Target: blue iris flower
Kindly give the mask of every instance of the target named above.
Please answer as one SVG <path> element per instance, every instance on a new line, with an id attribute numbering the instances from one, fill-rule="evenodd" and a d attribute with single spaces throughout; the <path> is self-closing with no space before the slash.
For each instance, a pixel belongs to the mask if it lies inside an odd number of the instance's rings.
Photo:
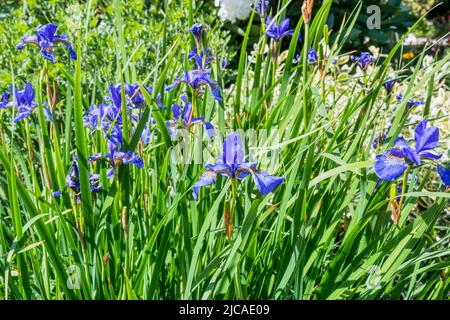
<path id="1" fill-rule="evenodd" d="M 407 104 L 407 110 L 409 110 L 414 107 L 419 106 L 424 104 L 424 101 L 420 100 L 418 100 L 408 99 Z M 403 94 L 400 94 L 396 96 L 397 102 L 400 103 L 403 101 Z"/>
<path id="2" fill-rule="evenodd" d="M 15 48 L 21 50 L 27 45 L 37 45 L 41 49 L 40 54 L 46 59 L 54 63 L 56 62 L 54 51 L 54 43 L 63 43 L 69 51 L 70 57 L 74 60 L 78 59 L 76 53 L 73 49 L 71 44 L 68 39 L 68 35 L 63 35 L 59 36 L 55 34 L 58 27 L 51 23 L 44 25 L 39 25 L 36 30 L 36 36 L 23 36 L 21 39 L 21 43 Z"/>
<path id="3" fill-rule="evenodd" d="M 67 187 L 71 189 L 74 193 L 78 195 L 80 193 L 81 189 L 79 175 L 79 168 L 77 160 L 77 158 L 75 157 L 68 175 L 66 177 L 66 183 Z M 90 172 L 89 176 L 90 186 L 91 191 L 94 192 L 100 192 L 102 189 L 102 185 L 103 184 L 99 183 L 100 177 L 98 174 L 91 174 Z"/>
<path id="4" fill-rule="evenodd" d="M 445 187 L 449 188 L 450 186 L 450 168 L 442 166 L 443 165 L 437 164 L 436 168 L 439 175 Z"/>
<path id="5" fill-rule="evenodd" d="M 35 100 L 35 91 L 31 83 L 26 83 L 24 89 L 22 90 L 15 89 L 15 95 L 16 101 L 7 103 L 7 99 L 9 99 L 11 94 L 9 93 L 2 95 L 2 108 L 13 107 L 17 107 L 17 112 L 15 117 L 12 121 L 16 123 L 31 115 L 33 111 L 37 108 L 38 104 Z M 53 116 L 48 108 L 43 108 L 45 117 L 53 122 Z"/>
<path id="6" fill-rule="evenodd" d="M 353 61 L 357 61 L 362 69 L 365 70 L 367 67 L 369 65 L 376 61 L 376 60 L 370 53 L 366 52 L 363 52 L 359 55 L 361 56 L 351 56 L 351 60 Z"/>
<path id="7" fill-rule="evenodd" d="M 301 60 L 301 55 L 297 53 L 293 59 L 292 62 L 294 64 L 298 64 Z"/>
<path id="8" fill-rule="evenodd" d="M 273 176 L 264 171 L 256 169 L 258 162 L 244 162 L 244 154 L 241 139 L 237 133 L 233 133 L 227 137 L 223 145 L 223 152 L 219 160 L 217 160 L 215 164 L 206 164 L 205 166 L 207 170 L 203 173 L 193 187 L 193 196 L 195 200 L 198 200 L 198 194 L 200 187 L 210 185 L 214 183 L 218 174 L 235 179 L 241 180 L 251 174 L 258 189 L 262 194 L 266 195 L 280 185 L 285 180 L 283 177 Z"/>
<path id="9" fill-rule="evenodd" d="M 441 155 L 436 155 L 430 152 L 432 150 L 437 147 L 439 140 L 439 129 L 436 127 L 427 128 L 428 119 L 425 119 L 416 126 L 415 131 L 415 149 L 411 148 L 404 138 L 400 137 L 396 139 L 394 147 L 381 154 L 376 156 L 376 160 L 374 166 L 375 172 L 380 179 L 388 181 L 392 181 L 399 177 L 403 174 L 410 164 L 421 165 L 421 159 L 426 159 L 437 160 L 441 158 Z"/>
<path id="10" fill-rule="evenodd" d="M 383 83 L 383 85 L 389 95 L 391 93 L 394 85 L 397 81 L 397 77 L 388 77 L 387 81 Z"/>
<path id="11" fill-rule="evenodd" d="M 210 75 L 210 71 L 199 68 L 200 69 L 194 70 L 189 70 L 185 71 L 183 76 L 175 79 L 173 83 L 165 88 L 165 91 L 171 91 L 180 84 L 183 83 L 187 84 L 193 90 L 202 93 L 204 87 L 208 87 L 213 98 L 219 102 L 223 100 L 221 95 L 220 88 L 217 82 L 211 80 Z"/>
<path id="12" fill-rule="evenodd" d="M 267 17 L 267 9 L 269 5 L 269 1 L 267 0 L 258 0 L 258 1 L 255 6 L 252 2 L 252 7 L 254 6 L 258 15 L 259 15 L 261 19 L 263 19 Z"/>
<path id="13" fill-rule="evenodd" d="M 318 56 L 317 51 L 312 48 L 310 48 L 308 52 L 308 54 L 307 59 L 308 63 L 314 63 L 318 61 Z"/>
<path id="14" fill-rule="evenodd" d="M 8 103 L 12 93 L 12 88 L 13 87 L 9 86 L 8 91 L 6 91 L 2 92 L 0 102 L 0 109 L 8 107 Z"/>
<path id="15" fill-rule="evenodd" d="M 195 41 L 198 47 L 200 47 L 202 35 L 203 29 L 203 25 L 200 23 L 195 23 L 190 29 L 191 32 L 195 39 Z"/>
<path id="16" fill-rule="evenodd" d="M 380 142 L 380 137 L 375 138 L 373 142 L 372 147 L 375 150 L 379 148 L 379 147 L 385 143 L 387 136 L 386 138 L 386 134 L 382 134 L 381 136 L 381 140 Z"/>
<path id="17" fill-rule="evenodd" d="M 211 123 L 204 121 L 204 117 L 199 117 L 193 118 L 193 111 L 191 102 L 186 102 L 184 109 L 184 114 L 183 109 L 179 104 L 174 104 L 172 107 L 173 120 L 168 120 L 166 123 L 170 134 L 173 139 L 177 134 L 180 123 L 183 128 L 187 129 L 197 124 L 204 125 L 205 130 L 210 138 L 215 135 L 214 127 Z"/>
<path id="18" fill-rule="evenodd" d="M 217 82 L 211 80 L 211 72 L 207 69 L 209 61 L 216 56 L 209 55 L 209 48 L 204 49 L 200 40 L 203 28 L 200 24 L 195 24 L 191 29 L 196 41 L 196 44 L 193 51 L 189 52 L 189 59 L 194 58 L 196 63 L 193 70 L 185 70 L 183 75 L 174 79 L 173 83 L 165 88 L 165 91 L 171 91 L 179 85 L 184 83 L 197 93 L 204 93 L 204 88 L 208 87 L 213 98 L 219 102 L 223 100 L 221 95 L 220 88 Z M 226 67 L 226 61 L 221 60 L 222 67 Z"/>
<path id="19" fill-rule="evenodd" d="M 110 152 L 105 152 L 105 156 L 109 161 L 112 166 L 107 172 L 107 177 L 110 178 L 114 177 L 115 168 L 124 165 L 128 165 L 132 164 L 139 168 L 143 168 L 144 166 L 143 160 L 137 155 L 130 151 L 126 152 L 120 151 L 116 151 L 115 152 L 113 148 Z M 88 157 L 89 162 L 97 161 L 102 159 L 101 152 L 96 154 Z"/>
<path id="20" fill-rule="evenodd" d="M 197 45 L 195 45 L 193 49 L 188 55 L 188 59 L 191 60 L 191 59 L 195 60 L 196 64 L 194 67 L 195 70 L 200 68 L 201 69 L 205 69 L 209 67 L 212 61 L 216 60 L 216 55 L 211 54 L 211 51 L 209 47 L 206 48 L 206 52 L 205 53 L 205 49 L 200 50 L 200 53 L 197 49 Z M 219 59 L 219 62 L 222 69 L 225 69 L 227 65 L 227 61 L 224 59 Z"/>
<path id="21" fill-rule="evenodd" d="M 272 18 L 267 17 L 266 24 L 266 30 L 265 34 L 270 38 L 272 38 L 276 41 L 279 41 L 284 37 L 292 35 L 295 31 L 293 29 L 289 29 L 290 20 L 287 18 L 283 19 L 279 26 L 276 25 L 276 21 L 271 19 Z"/>
<path id="22" fill-rule="evenodd" d="M 146 102 L 138 84 L 132 84 L 124 83 L 125 101 L 126 99 L 127 109 L 142 108 L 144 107 Z M 116 107 L 120 110 L 122 105 L 121 88 L 120 84 L 116 85 L 110 84 L 109 89 L 110 96 L 106 98 L 112 101 Z M 162 102 L 161 94 L 158 94 L 155 100 L 157 106 L 162 109 L 166 109 Z M 153 93 L 153 88 L 149 87 L 144 87 L 151 96 Z"/>
<path id="23" fill-rule="evenodd" d="M 57 191 L 52 192 L 52 196 L 55 198 L 60 197 L 62 195 L 62 191 L 61 190 L 57 190 Z"/>

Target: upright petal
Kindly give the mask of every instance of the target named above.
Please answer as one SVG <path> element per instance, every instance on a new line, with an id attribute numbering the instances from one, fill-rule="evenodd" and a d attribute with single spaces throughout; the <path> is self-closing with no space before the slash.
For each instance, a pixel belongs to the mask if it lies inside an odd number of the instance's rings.
<path id="1" fill-rule="evenodd" d="M 182 107 L 180 105 L 176 104 L 175 103 L 172 107 L 173 120 L 176 122 L 178 122 L 182 113 Z"/>
<path id="2" fill-rule="evenodd" d="M 193 113 L 192 105 L 189 101 L 188 104 L 187 102 L 184 109 L 184 113 L 182 121 L 184 126 L 188 128 L 192 120 L 192 111 Z"/>
<path id="3" fill-rule="evenodd" d="M 114 104 L 117 108 L 121 108 L 122 99 L 121 96 L 121 90 L 120 85 L 118 86 L 117 87 L 112 84 L 109 86 L 109 90 L 110 96 Z"/>
<path id="4" fill-rule="evenodd" d="M 55 33 L 58 27 L 55 25 L 51 23 L 44 25 L 39 25 L 36 30 L 36 32 L 40 46 L 46 46 L 53 42 Z"/>
<path id="5" fill-rule="evenodd" d="M 433 127 L 427 128 L 427 119 L 425 119 L 416 126 L 415 131 L 415 140 L 416 144 L 415 148 L 419 156 L 422 151 L 428 151 L 433 149 L 437 147 L 439 140 L 439 130 L 437 127 Z"/>
<path id="6" fill-rule="evenodd" d="M 237 133 L 233 133 L 227 137 L 223 145 L 223 149 L 222 160 L 229 165 L 233 166 L 243 162 L 244 156 L 241 138 Z"/>

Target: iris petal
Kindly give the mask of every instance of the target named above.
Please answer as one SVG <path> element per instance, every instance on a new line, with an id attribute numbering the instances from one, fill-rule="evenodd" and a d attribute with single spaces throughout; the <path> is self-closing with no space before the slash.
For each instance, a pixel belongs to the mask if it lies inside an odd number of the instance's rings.
<path id="1" fill-rule="evenodd" d="M 194 184 L 193 188 L 193 192 L 192 194 L 194 199 L 198 201 L 198 194 L 200 187 L 207 186 L 213 184 L 216 180 L 216 175 L 217 175 L 214 171 L 210 170 L 203 172 L 198 181 Z"/>
<path id="2" fill-rule="evenodd" d="M 437 127 L 433 127 L 427 128 L 427 124 L 428 120 L 426 118 L 416 126 L 415 131 L 416 152 L 420 154 L 423 151 L 428 151 L 433 149 L 437 147 L 439 140 L 439 130 Z"/>
<path id="3" fill-rule="evenodd" d="M 262 171 L 254 171 L 252 174 L 254 181 L 257 186 L 259 191 L 264 195 L 266 195 L 276 188 L 277 187 L 283 182 L 284 182 L 285 178 L 271 175 L 266 172 Z"/>
<path id="4" fill-rule="evenodd" d="M 403 174 L 407 167 L 404 157 L 404 153 L 402 151 L 395 149 L 389 149 L 384 153 L 376 156 L 376 161 L 374 165 L 375 172 L 380 179 L 390 181 L 394 180 Z"/>
<path id="5" fill-rule="evenodd" d="M 222 158 L 224 162 L 232 166 L 243 162 L 244 157 L 241 138 L 237 133 L 233 133 L 228 136 L 224 142 L 223 147 L 223 151 Z"/>
<path id="6" fill-rule="evenodd" d="M 450 168 L 448 168 L 438 164 L 436 168 L 437 168 L 438 173 L 443 183 L 446 187 L 450 187 Z"/>

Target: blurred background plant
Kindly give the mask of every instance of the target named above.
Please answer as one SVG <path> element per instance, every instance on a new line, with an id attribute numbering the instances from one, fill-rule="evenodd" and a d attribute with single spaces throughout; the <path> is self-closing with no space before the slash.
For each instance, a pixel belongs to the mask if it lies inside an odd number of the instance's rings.
<path id="1" fill-rule="evenodd" d="M 78 1 L 74 0 L 61 1 L 55 0 L 43 1 L 31 0 L 20 2 L 13 0 L 5 0 L 0 7 L 0 50 L 2 54 L 0 61 L 0 90 L 11 82 L 10 63 L 19 67 L 17 74 L 20 79 L 25 81 L 28 73 L 38 72 L 40 67 L 40 59 L 39 54 L 28 49 L 21 51 L 14 49 L 23 34 L 31 35 L 39 24 L 54 23 L 58 25 L 58 32 L 67 33 L 71 39 L 76 39 L 77 31 L 81 28 L 90 30 L 88 34 L 81 42 L 83 49 L 83 68 L 89 73 L 87 86 L 92 86 L 96 81 L 100 83 L 107 83 L 114 81 L 120 55 L 119 46 L 114 45 L 117 41 L 114 14 L 114 8 L 111 1 L 101 0 Z M 148 73 L 157 60 L 166 54 L 166 47 L 159 47 L 159 43 L 172 43 L 175 37 L 182 33 L 188 34 L 189 26 L 189 21 L 184 1 L 158 1 L 129 0 L 120 2 L 125 26 L 124 31 L 127 52 L 132 54 L 127 58 L 134 69 L 133 73 Z M 230 32 L 225 29 L 218 28 L 217 14 L 216 10 L 203 10 L 201 1 L 198 5 L 198 10 L 203 13 L 195 18 L 207 26 L 207 31 L 214 30 L 208 38 L 211 49 L 226 60 L 231 60 L 236 53 L 227 49 L 230 36 Z M 56 48 L 58 55 L 67 55 L 63 48 Z M 50 69 L 52 78 L 59 76 L 55 69 Z M 106 88 L 98 88 L 101 93 Z M 98 100 L 103 97 L 99 93 Z"/>

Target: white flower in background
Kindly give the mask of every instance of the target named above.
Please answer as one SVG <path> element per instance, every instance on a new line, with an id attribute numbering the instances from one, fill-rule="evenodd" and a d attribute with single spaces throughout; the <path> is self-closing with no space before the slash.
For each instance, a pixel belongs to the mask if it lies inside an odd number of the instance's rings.
<path id="1" fill-rule="evenodd" d="M 229 21 L 234 23 L 238 20 L 244 20 L 248 18 L 252 9 L 251 6 L 253 4 L 253 0 L 215 0 L 215 6 L 220 7 L 218 15 L 222 21 Z"/>

